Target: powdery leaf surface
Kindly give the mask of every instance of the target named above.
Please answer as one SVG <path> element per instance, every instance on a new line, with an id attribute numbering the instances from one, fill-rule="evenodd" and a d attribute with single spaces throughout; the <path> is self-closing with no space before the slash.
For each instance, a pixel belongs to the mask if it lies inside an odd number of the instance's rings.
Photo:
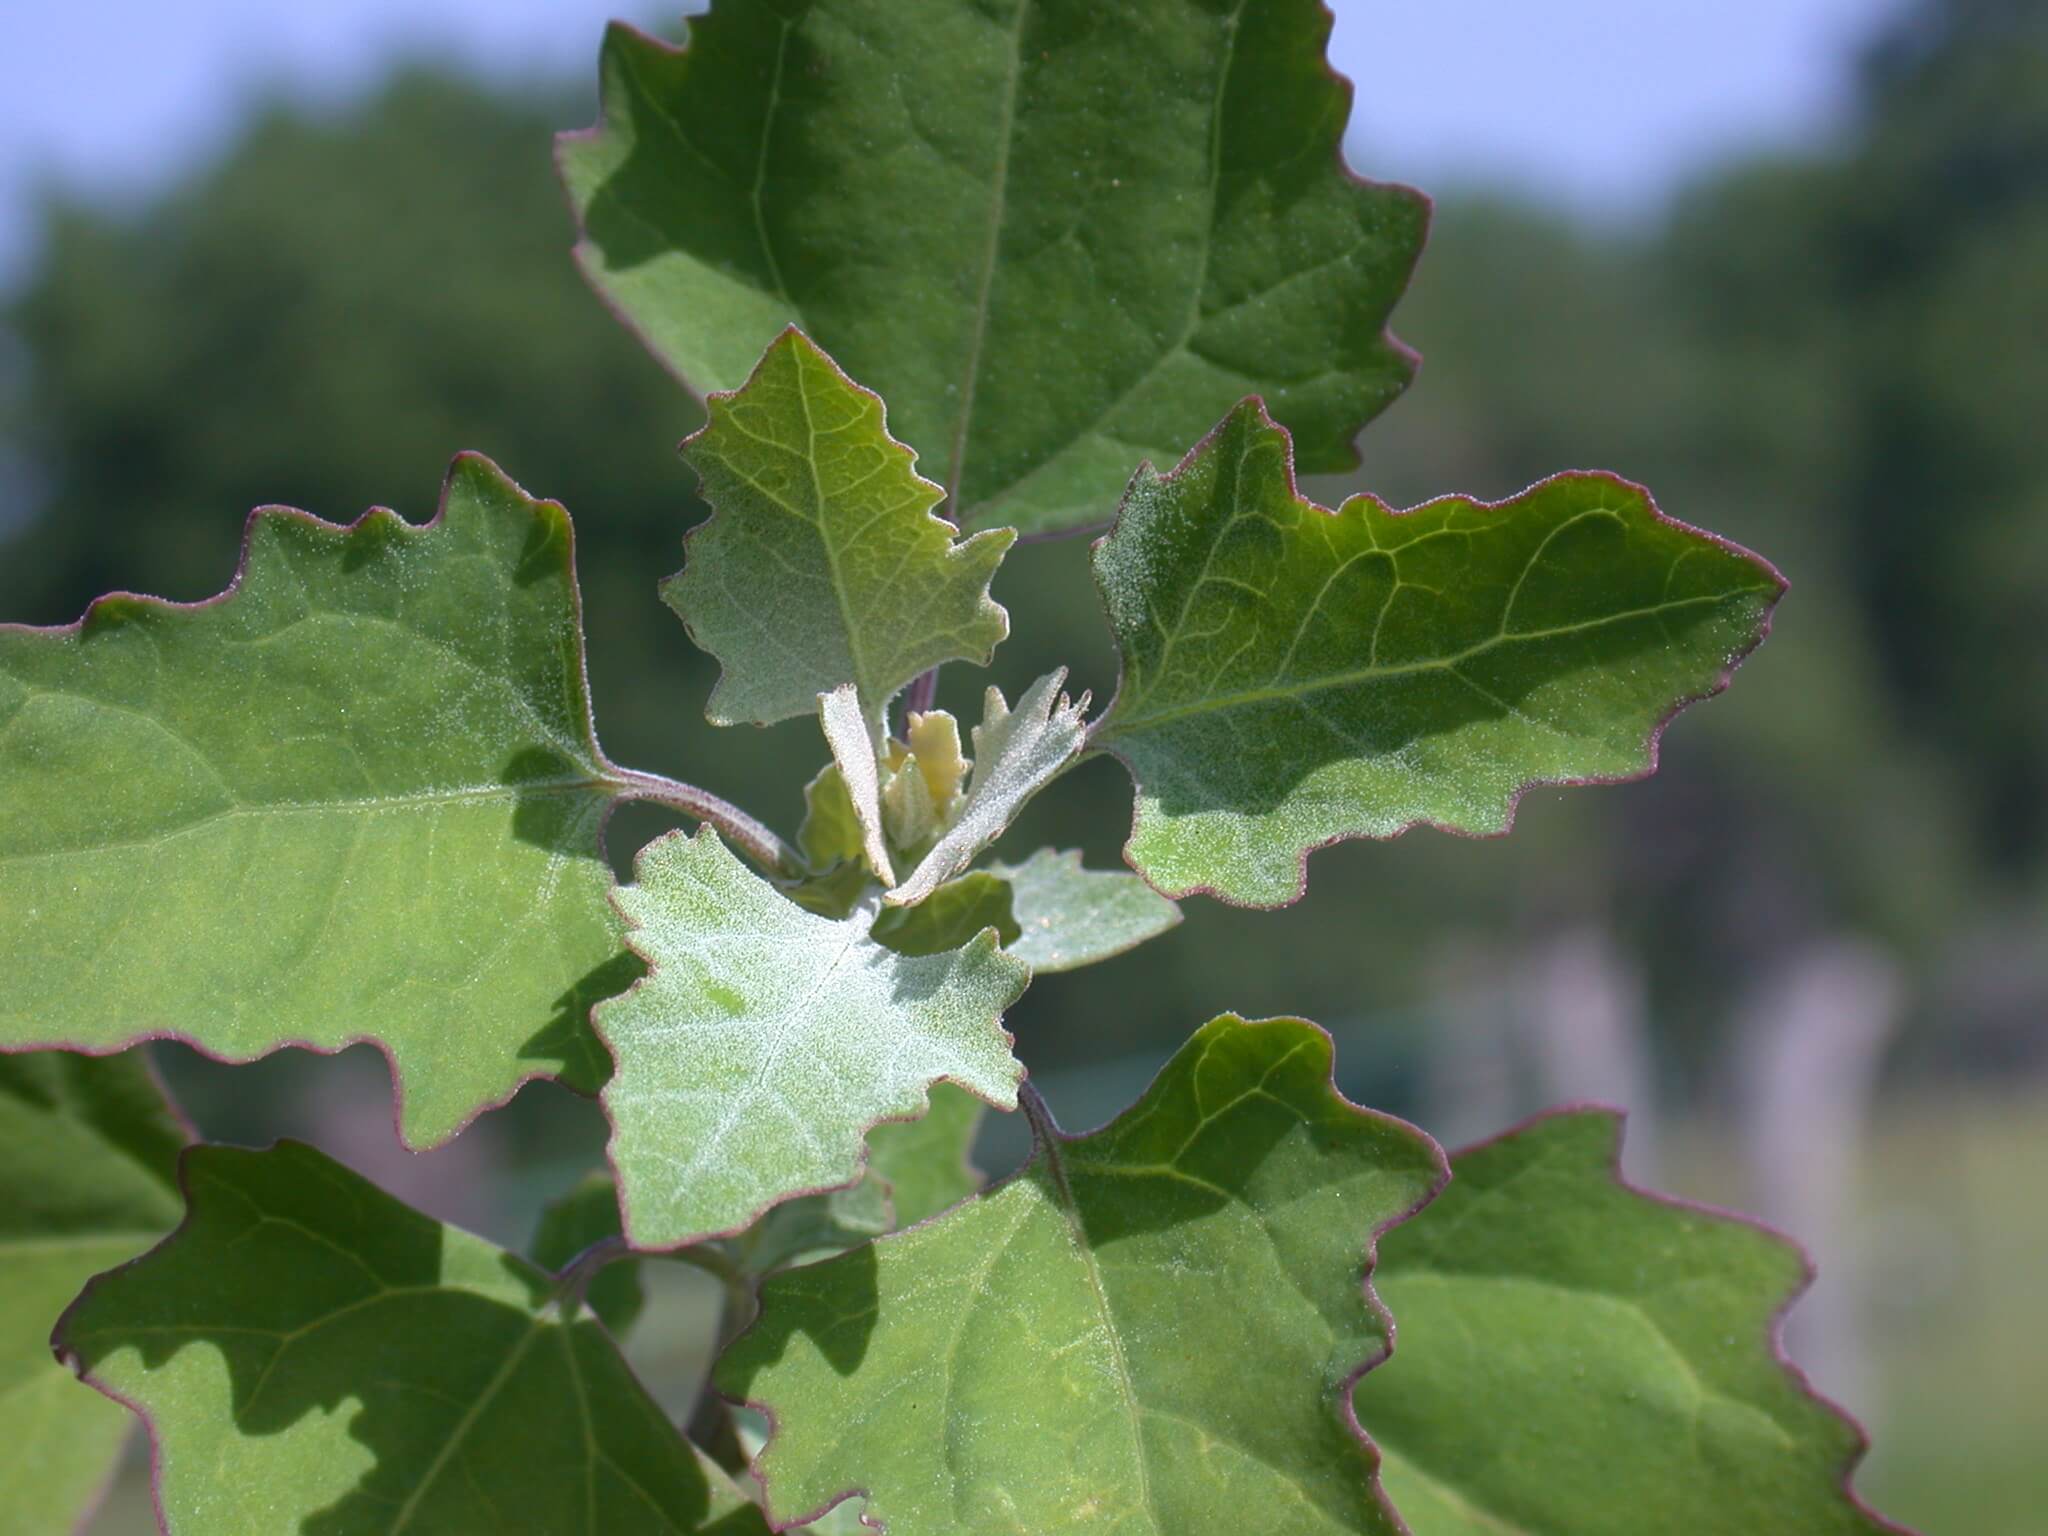
<path id="1" fill-rule="evenodd" d="M 1083 868 L 1079 850 L 1059 851 L 1041 849 L 1019 866 L 992 864 L 987 872 L 1008 884 L 1017 936 L 1005 947 L 1039 974 L 1071 970 L 1109 959 L 1169 930 L 1181 921 L 1181 909 L 1129 871 L 1092 871 Z"/>
<path id="2" fill-rule="evenodd" d="M 1130 0 L 1109 24 L 1088 0 L 933 0 L 906 11 L 863 0 L 721 0 L 691 23 L 686 51 L 615 26 L 604 47 L 599 125 L 561 140 L 559 161 L 582 227 L 578 260 L 601 293 L 669 367 L 699 392 L 733 388 L 778 328 L 795 322 L 887 400 L 900 435 L 943 474 L 956 521 L 1044 532 L 1103 523 L 1139 459 L 1172 462 L 1242 394 L 1261 390 L 1301 440 L 1304 467 L 1325 472 L 1353 466 L 1352 437 L 1407 384 L 1414 364 L 1384 329 L 1423 242 L 1428 205 L 1416 192 L 1352 179 L 1339 154 L 1352 93 L 1324 62 L 1331 15 L 1317 0 Z"/>
<path id="3" fill-rule="evenodd" d="M 1349 1105 L 1331 1087 L 1329 1037 L 1297 1020 L 1250 1023 L 1225 1016 L 1198 1031 L 1129 1113 L 1089 1136 L 1047 1138 L 1019 1175 L 933 1221 L 820 1264 L 771 1277 L 760 1317 L 719 1366 L 720 1389 L 766 1409 L 776 1427 L 758 1463 L 774 1519 L 794 1522 L 858 1492 L 868 1520 L 897 1536 L 1059 1532 L 1066 1536 L 1225 1536 L 1397 1531 L 1374 1480 L 1376 1459 L 1348 1417 L 1348 1385 L 1387 1349 L 1386 1321 L 1363 1289 L 1375 1234 L 1425 1200 L 1445 1176 L 1440 1151 L 1417 1130 Z"/>
<path id="4" fill-rule="evenodd" d="M 1420 1217 L 1387 1237 L 1374 1283 L 1399 1323 L 1399 1345 L 1391 1361 L 1357 1387 L 1356 1413 L 1384 1457 L 1383 1484 L 1414 1536 L 1636 1536 L 1647 1531 L 1684 1531 L 1690 1536 L 1751 1536 L 1760 1532 L 1863 1536 L 1899 1530 L 1865 1510 L 1848 1491 L 1848 1471 L 1863 1449 L 1856 1427 L 1811 1394 L 1775 1348 L 1776 1320 L 1809 1277 L 1795 1246 L 1736 1217 L 1655 1198 L 1626 1186 L 1616 1174 L 1621 1118 L 1608 1110 L 1555 1113 L 1455 1156 L 1451 1188 Z"/>
<path id="5" fill-rule="evenodd" d="M 9 1536 L 61 1536 L 76 1529 L 112 1475 L 130 1423 L 118 1406 L 82 1387 L 52 1356 L 48 1338 L 59 1315 L 91 1275 L 132 1258 L 174 1226 L 182 1208 L 176 1189 L 175 1162 L 186 1134 L 139 1053 L 98 1059 L 54 1052 L 0 1057 L 0 1504 Z"/>
<path id="6" fill-rule="evenodd" d="M 921 902 L 944 882 L 962 871 L 1005 830 L 1025 804 L 1060 773 L 1081 751 L 1086 739 L 1084 718 L 1089 696 L 1073 701 L 1060 691 L 1066 676 L 1064 667 L 1039 679 L 1020 696 L 1013 711 L 994 686 L 986 690 L 982 723 L 973 729 L 973 765 L 966 794 L 954 820 L 916 867 L 884 900 L 893 905 Z"/>
<path id="7" fill-rule="evenodd" d="M 999 1107 L 1013 1108 L 1022 1071 L 999 1020 L 1028 984 L 1028 968 L 999 951 L 996 933 L 985 931 L 961 948 L 924 956 L 901 955 L 873 940 L 873 900 L 839 921 L 807 912 L 748 870 L 708 828 L 693 837 L 670 834 L 641 852 L 634 884 L 618 892 L 633 949 L 649 963 L 649 975 L 625 995 L 600 1006 L 595 1019 L 618 1064 L 603 1100 L 613 1126 L 609 1155 L 620 1180 L 627 1233 L 638 1248 L 668 1248 L 744 1229 L 772 1205 L 801 1194 L 851 1184 L 862 1175 L 864 1135 L 878 1122 L 924 1114 L 930 1085 L 945 1077 Z"/>
<path id="8" fill-rule="evenodd" d="M 854 684 L 864 718 L 878 722 L 889 699 L 915 675 L 951 659 L 985 664 L 1007 632 L 1007 614 L 988 594 L 989 583 L 1015 535 L 993 530 L 962 540 L 933 510 L 943 491 L 914 473 L 912 452 L 888 434 L 881 399 L 857 385 L 801 333 L 790 329 L 772 343 L 741 389 L 708 397 L 708 424 L 682 446 L 714 514 L 687 536 L 685 569 L 662 585 L 663 597 L 723 668 L 706 710 L 713 722 L 767 724 L 813 711 L 820 695 Z"/>
<path id="9" fill-rule="evenodd" d="M 0 1043 L 10 1050 L 52 1045 L 101 1052 L 168 1035 L 237 1062 L 295 1043 L 329 1051 L 370 1038 L 392 1058 L 408 1143 L 437 1143 L 531 1077 L 553 1075 L 594 1090 L 607 1067 L 585 1021 L 589 1004 L 629 981 L 598 834 L 619 783 L 590 726 L 569 519 L 559 505 L 531 499 L 484 459 L 465 455 L 451 469 L 436 520 L 416 527 L 381 509 L 345 529 L 281 509 L 251 519 L 241 569 L 227 593 L 193 606 L 119 594 L 97 600 L 77 626 L 47 630 L 0 626 L 0 1007 Z"/>
<path id="10" fill-rule="evenodd" d="M 135 1407 L 153 1436 L 160 1507 L 171 1536 L 427 1536 L 470 1531 L 540 1536 L 613 1536 L 619 1532 L 760 1534 L 759 1513 L 688 1446 L 628 1370 L 610 1339 L 586 1310 L 567 1322 L 550 1300 L 552 1277 L 521 1259 L 409 1209 L 313 1149 L 287 1141 L 265 1152 L 206 1146 L 187 1153 L 182 1170 L 190 1214 L 175 1234 L 138 1262 L 96 1280 L 65 1317 L 56 1340 L 89 1382 Z"/>
<path id="11" fill-rule="evenodd" d="M 1113 531 L 1095 550 L 1095 571 L 1124 663 L 1118 694 L 1092 738 L 1127 763 L 1138 790 L 1127 860 L 1167 896 L 1205 891 L 1242 905 L 1279 906 L 1301 895 L 1310 850 L 1341 838 L 1393 836 L 1421 822 L 1476 835 L 1506 831 L 1518 796 L 1531 785 L 1624 780 L 1652 770 L 1660 727 L 1684 704 L 1713 693 L 1764 635 L 1783 580 L 1758 557 L 1662 516 L 1640 488 L 1602 474 L 1562 474 L 1496 506 L 1448 497 L 1400 513 L 1362 495 L 1332 513 L 1297 495 L 1288 438 L 1255 400 L 1244 401 L 1170 475 L 1140 468 Z"/>

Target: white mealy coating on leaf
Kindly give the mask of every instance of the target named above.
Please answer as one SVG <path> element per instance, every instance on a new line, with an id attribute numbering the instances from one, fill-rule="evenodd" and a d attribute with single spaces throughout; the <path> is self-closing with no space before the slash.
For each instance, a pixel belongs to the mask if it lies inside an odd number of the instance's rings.
<path id="1" fill-rule="evenodd" d="M 1085 741 L 1088 694 L 1073 702 L 1059 691 L 1067 673 L 1063 667 L 1033 683 L 1011 711 L 997 688 L 987 689 L 983 722 L 973 730 L 974 762 L 967 796 L 956 820 L 905 881 L 885 898 L 891 905 L 906 905 L 922 900 L 943 882 L 963 870 L 1006 829 L 1022 807 L 1078 754 Z"/>
<path id="2" fill-rule="evenodd" d="M 945 1077 L 998 1107 L 1013 1108 L 1022 1071 L 999 1020 L 1028 982 L 1028 967 L 999 950 L 992 930 L 953 950 L 913 958 L 885 948 L 869 935 L 877 910 L 872 898 L 843 920 L 805 912 L 748 868 L 708 828 L 693 838 L 672 834 L 642 852 L 635 884 L 620 890 L 617 904 L 634 926 L 628 942 L 650 965 L 649 977 L 596 1012 L 618 1066 L 602 1098 L 615 1128 L 609 1152 L 619 1178 L 628 1231 L 639 1246 L 666 1248 L 744 1227 L 766 1208 L 799 1194 L 849 1184 L 861 1175 L 864 1135 L 879 1120 L 912 1118 L 925 1110 L 929 1085 Z"/>
<path id="3" fill-rule="evenodd" d="M 883 830 L 880 773 L 873 734 L 864 715 L 855 685 L 850 683 L 818 696 L 819 720 L 862 832 L 863 850 L 874 873 L 884 886 L 894 886 L 895 877 Z"/>

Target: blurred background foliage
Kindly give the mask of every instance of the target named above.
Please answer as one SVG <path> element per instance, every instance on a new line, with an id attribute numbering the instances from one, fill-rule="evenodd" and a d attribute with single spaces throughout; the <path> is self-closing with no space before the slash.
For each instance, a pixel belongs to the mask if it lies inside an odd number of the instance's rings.
<path id="1" fill-rule="evenodd" d="M 1866 1173 L 1821 1195 L 1851 1205 L 1824 1251 L 1870 1370 L 1837 1366 L 1881 1436 L 1872 1491 L 1928 1531 L 2019 1536 L 2047 1503 L 2048 1351 L 2036 1315 L 2048 1230 L 2039 1193 L 2048 1004 L 2048 7 L 2035 0 L 1938 0 L 1915 9 L 1868 50 L 1852 134 L 1829 154 L 1739 163 L 1700 179 L 1654 227 L 1597 229 L 1505 195 L 1441 189 L 1432 243 L 1395 328 L 1428 359 L 1413 391 L 1364 435 L 1359 473 L 1306 487 L 1324 502 L 1364 489 L 1402 506 L 1453 490 L 1498 498 L 1560 468 L 1605 467 L 1649 485 L 1666 511 L 1771 555 L 1793 581 L 1774 636 L 1726 697 L 1681 718 L 1646 784 L 1529 795 L 1514 837 L 1478 843 L 1426 833 L 1317 854 L 1308 902 L 1273 915 L 1192 902 L 1178 932 L 1104 968 L 1038 980 L 1011 1019 L 1021 1053 L 1073 1125 L 1105 1119 L 1193 1025 L 1220 1011 L 1307 1014 L 1338 1033 L 1347 1090 L 1449 1132 L 1462 1126 L 1455 1053 L 1505 1054 L 1484 1021 L 1509 1016 L 1556 944 L 1594 933 L 1645 1023 L 1640 1109 L 1676 1126 L 1657 1153 L 1663 1181 L 1773 1212 L 1799 1209 L 1744 1143 L 1744 1017 L 1768 1011 L 1805 954 L 1850 942 L 1880 957 L 1899 1027 L 1882 1040 L 1880 1092 L 1852 1119 Z M 225 584 L 247 508 L 282 501 L 342 521 L 380 503 L 422 520 L 452 451 L 479 448 L 575 515 L 600 734 L 619 761 L 698 780 L 791 832 L 821 748 L 808 725 L 715 731 L 701 717 L 713 670 L 652 593 L 703 507 L 673 450 L 700 412 L 587 293 L 568 260 L 569 222 L 548 165 L 548 136 L 592 115 L 575 91 L 505 90 L 412 70 L 345 111 L 267 107 L 220 159 L 141 211 L 53 195 L 37 265 L 0 309 L 0 465 L 17 493 L 0 517 L 0 615 L 59 624 L 109 588 L 199 599 Z M 212 1133 L 247 1138 L 314 1127 L 436 1210 L 506 1229 L 600 1155 L 596 1108 L 535 1088 L 452 1152 L 399 1172 L 370 1102 L 387 1093 L 375 1063 L 286 1057 L 231 1073 L 168 1051 L 175 1080 Z M 949 668 L 941 701 L 967 714 L 990 678 L 1011 690 L 1060 663 L 1105 700 L 1115 675 L 1081 540 L 1019 548 L 997 581 L 1014 627 L 990 677 Z M 1128 822 L 1129 784 L 1112 762 L 1094 762 L 1037 805 L 1005 846 L 1078 845 L 1109 864 Z M 1488 1088 L 1485 1107 L 1521 1113 L 1558 1088 L 1605 1091 L 1599 1060 L 1584 1085 L 1540 1072 Z M 661 825 L 621 816 L 615 856 Z"/>

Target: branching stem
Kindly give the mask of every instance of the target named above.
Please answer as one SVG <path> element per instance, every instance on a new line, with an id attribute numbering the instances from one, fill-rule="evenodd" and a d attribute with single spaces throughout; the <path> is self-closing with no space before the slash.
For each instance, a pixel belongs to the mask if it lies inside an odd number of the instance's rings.
<path id="1" fill-rule="evenodd" d="M 625 1237 L 615 1234 L 598 1240 L 584 1249 L 558 1273 L 553 1297 L 567 1317 L 582 1307 L 589 1288 L 598 1273 L 611 1262 L 629 1255 L 632 1251 Z"/>

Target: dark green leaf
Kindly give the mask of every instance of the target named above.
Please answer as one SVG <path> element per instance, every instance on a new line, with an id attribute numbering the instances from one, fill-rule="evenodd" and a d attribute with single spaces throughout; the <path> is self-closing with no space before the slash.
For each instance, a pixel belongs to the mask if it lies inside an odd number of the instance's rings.
<path id="1" fill-rule="evenodd" d="M 887 400 L 901 436 L 944 473 L 956 521 L 1042 532 L 1104 522 L 1137 460 L 1172 461 L 1246 391 L 1264 391 L 1315 471 L 1350 467 L 1353 435 L 1407 383 L 1413 361 L 1383 330 L 1422 243 L 1428 205 L 1414 192 L 1352 180 L 1339 157 L 1351 92 L 1323 60 L 1331 15 L 1317 0 L 1227 4 L 1134 0 L 1108 11 L 1086 0 L 937 0 L 896 10 L 865 0 L 720 0 L 680 52 L 619 26 L 606 40 L 599 127 L 562 140 L 560 162 L 583 228 L 578 259 L 599 289 L 667 364 L 700 392 L 734 387 L 779 327 L 796 322 Z"/>
<path id="2" fill-rule="evenodd" d="M 1518 796 L 1533 784 L 1612 782 L 1651 771 L 1659 729 L 1684 704 L 1720 690 L 1734 665 L 1761 640 L 1784 582 L 1763 560 L 1662 516 L 1641 489 L 1604 474 L 1562 474 L 1496 506 L 1450 496 L 1401 513 L 1362 495 L 1332 514 L 1296 494 L 1287 434 L 1248 399 L 1168 476 L 1140 469 L 1111 535 L 1096 548 L 1095 571 L 1124 660 L 1120 691 L 1093 738 L 1127 763 L 1137 784 L 1137 811 L 1126 858 L 1166 895 L 1205 891 L 1242 905 L 1281 905 L 1301 895 L 1309 851 L 1345 837 L 1390 837 L 1420 822 L 1478 835 L 1506 831 Z"/>
<path id="3" fill-rule="evenodd" d="M 904 955 L 928 955 L 959 947 L 986 928 L 994 928 L 1003 947 L 1012 951 L 1020 930 L 1012 915 L 1011 887 L 991 873 L 976 872 L 941 885 L 915 907 L 884 907 L 872 927 L 874 940 Z"/>
<path id="4" fill-rule="evenodd" d="M 517 1257 L 411 1210 L 310 1148 L 287 1142 L 265 1152 L 199 1147 L 183 1163 L 190 1213 L 178 1232 L 136 1264 L 97 1279 L 64 1319 L 57 1341 L 89 1381 L 137 1406 L 155 1440 L 159 1497 L 171 1536 L 430 1536 L 467 1532 L 602 1536 L 624 1531 L 760 1533 L 759 1513 L 679 1436 L 586 1312 L 566 1321 L 551 1299 L 551 1277 Z"/>
<path id="5" fill-rule="evenodd" d="M 135 1256 L 175 1224 L 181 1209 L 175 1182 L 176 1153 L 186 1136 L 139 1053 L 99 1059 L 54 1052 L 0 1057 L 0 1504 L 9 1536 L 59 1536 L 74 1530 L 112 1474 L 129 1422 L 118 1406 L 81 1387 L 51 1356 L 50 1331 L 64 1307 L 91 1275 Z"/>

